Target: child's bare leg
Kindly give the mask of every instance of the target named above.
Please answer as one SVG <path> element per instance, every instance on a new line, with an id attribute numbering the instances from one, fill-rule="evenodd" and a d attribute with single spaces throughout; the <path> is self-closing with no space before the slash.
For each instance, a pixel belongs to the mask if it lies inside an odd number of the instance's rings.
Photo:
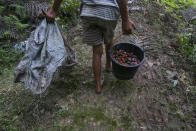
<path id="1" fill-rule="evenodd" d="M 93 47 L 93 63 L 92 63 L 94 75 L 96 84 L 96 89 L 97 93 L 101 93 L 102 89 L 101 80 L 101 58 L 103 53 L 103 49 L 102 44 L 94 46 Z"/>
<path id="2" fill-rule="evenodd" d="M 109 54 L 110 49 L 113 45 L 114 41 L 113 43 L 113 38 L 108 44 L 107 43 L 105 47 L 106 57 L 106 62 L 105 69 L 107 72 L 111 72 L 112 70 L 111 65 L 110 52 Z"/>

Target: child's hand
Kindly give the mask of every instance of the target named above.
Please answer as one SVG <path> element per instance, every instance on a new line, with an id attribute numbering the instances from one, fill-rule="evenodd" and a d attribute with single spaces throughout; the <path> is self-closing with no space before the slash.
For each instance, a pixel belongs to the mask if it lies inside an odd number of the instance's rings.
<path id="1" fill-rule="evenodd" d="M 126 35 L 131 34 L 132 34 L 133 30 L 136 29 L 134 22 L 130 19 L 126 20 L 128 21 L 122 21 L 122 30 L 123 34 L 128 34 Z"/>
<path id="2" fill-rule="evenodd" d="M 48 22 L 54 22 L 55 19 L 57 14 L 54 10 L 53 8 L 50 9 L 46 12 L 48 13 L 43 12 L 45 15 Z"/>

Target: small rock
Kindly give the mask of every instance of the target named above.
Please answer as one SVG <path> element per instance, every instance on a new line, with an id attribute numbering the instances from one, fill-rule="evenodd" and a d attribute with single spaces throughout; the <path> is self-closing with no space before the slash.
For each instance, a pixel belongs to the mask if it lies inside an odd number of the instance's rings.
<path id="1" fill-rule="evenodd" d="M 156 62 L 156 65 L 159 66 L 162 64 L 160 62 Z"/>
<path id="2" fill-rule="evenodd" d="M 141 130 L 146 130 L 148 128 L 144 126 L 139 128 L 143 129 Z"/>
<path id="3" fill-rule="evenodd" d="M 174 72 L 167 70 L 166 73 L 168 74 L 167 77 L 168 79 L 173 80 L 175 76 L 176 77 L 177 76 L 177 72 L 175 70 Z"/>
<path id="4" fill-rule="evenodd" d="M 129 11 L 142 11 L 143 9 L 143 8 L 138 6 L 134 6 L 134 7 L 129 8 Z"/>
<path id="5" fill-rule="evenodd" d="M 196 20 L 196 15 L 193 17 L 192 17 L 191 21 L 192 21 Z"/>
<path id="6" fill-rule="evenodd" d="M 151 67 L 154 65 L 151 61 L 148 61 L 148 65 Z"/>
<path id="7" fill-rule="evenodd" d="M 90 118 L 90 121 L 94 121 L 94 118 Z"/>
<path id="8" fill-rule="evenodd" d="M 45 110 L 46 109 L 43 109 L 39 112 L 42 114 L 44 114 Z"/>
<path id="9" fill-rule="evenodd" d="M 96 126 L 96 124 L 97 123 L 93 122 L 93 126 Z"/>
<path id="10" fill-rule="evenodd" d="M 129 0 L 128 3 L 128 5 L 130 5 L 135 1 L 133 0 Z"/>
<path id="11" fill-rule="evenodd" d="M 101 124 L 100 120 L 99 122 L 98 120 L 97 125 L 100 126 Z"/>
<path id="12" fill-rule="evenodd" d="M 80 38 L 81 37 L 77 36 L 74 38 L 74 41 L 78 41 Z"/>

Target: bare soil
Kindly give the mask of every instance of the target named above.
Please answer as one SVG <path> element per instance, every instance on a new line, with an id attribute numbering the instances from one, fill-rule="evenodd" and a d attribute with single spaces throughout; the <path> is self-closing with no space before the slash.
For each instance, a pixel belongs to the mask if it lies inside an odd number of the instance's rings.
<path id="1" fill-rule="evenodd" d="M 69 37 L 71 45 L 76 51 L 78 56 L 79 64 L 69 72 L 62 70 L 59 76 L 49 89 L 47 93 L 41 96 L 34 96 L 20 84 L 12 85 L 12 74 L 3 73 L 0 82 L 3 88 L 0 91 L 0 130 L 59 130 L 120 130 L 124 131 L 131 130 L 194 130 L 196 126 L 195 94 L 191 92 L 191 88 L 195 88 L 194 67 L 190 65 L 183 58 L 176 48 L 175 44 L 174 34 L 179 32 L 173 24 L 173 19 L 171 18 L 171 22 L 159 20 L 157 14 L 161 12 L 160 7 L 153 3 L 147 4 L 140 1 L 133 4 L 142 7 L 140 11 L 131 11 L 130 16 L 136 24 L 137 28 L 137 39 L 132 35 L 119 37 L 121 34 L 121 22 L 120 19 L 116 31 L 115 38 L 119 38 L 116 42 L 127 42 L 134 41 L 146 51 L 146 59 L 144 63 L 138 70 L 134 78 L 126 81 L 118 80 L 114 77 L 112 73 L 108 73 L 104 72 L 105 58 L 103 55 L 103 73 L 105 81 L 103 88 L 103 93 L 98 96 L 95 92 L 95 87 L 91 63 L 92 63 L 92 48 L 82 43 L 82 28 L 80 24 L 73 28 L 69 32 Z"/>

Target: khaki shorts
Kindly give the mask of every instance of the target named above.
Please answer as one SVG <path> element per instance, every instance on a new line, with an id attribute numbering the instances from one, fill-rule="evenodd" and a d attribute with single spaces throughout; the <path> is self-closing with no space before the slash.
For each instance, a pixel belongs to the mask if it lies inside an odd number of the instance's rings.
<path id="1" fill-rule="evenodd" d="M 117 20 L 115 21 L 102 20 L 102 19 L 91 17 L 82 17 L 83 33 L 83 42 L 87 44 L 92 46 L 102 44 L 104 41 L 104 44 L 107 44 L 113 39 L 114 35 L 114 31 L 116 27 L 117 23 Z"/>

